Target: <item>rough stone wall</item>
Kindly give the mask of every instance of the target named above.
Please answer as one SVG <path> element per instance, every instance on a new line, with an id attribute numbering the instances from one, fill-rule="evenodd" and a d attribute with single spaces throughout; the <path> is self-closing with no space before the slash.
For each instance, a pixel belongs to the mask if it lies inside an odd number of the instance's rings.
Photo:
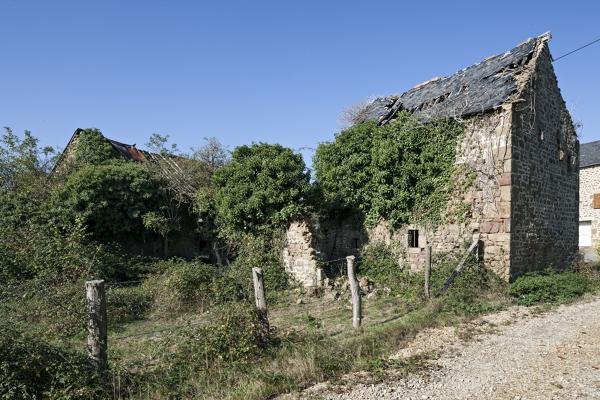
<path id="1" fill-rule="evenodd" d="M 512 188 L 511 260 L 510 277 L 514 278 L 528 271 L 539 270 L 553 266 L 559 268 L 568 266 L 578 252 L 579 169 L 579 145 L 572 122 L 558 87 L 547 43 L 543 43 L 538 49 L 531 63 L 531 71 L 523 76 L 520 99 L 514 103 L 512 138 L 513 143 L 511 169 Z"/>
<path id="2" fill-rule="evenodd" d="M 596 254 L 596 250 L 600 245 L 600 209 L 593 209 L 593 196 L 600 193 L 600 166 L 591 166 L 589 167 L 581 168 L 579 174 L 580 187 L 579 210 L 579 221 L 591 221 L 592 239 L 591 251 Z"/>
<path id="3" fill-rule="evenodd" d="M 456 165 L 461 172 L 457 178 L 467 183 L 465 190 L 456 189 L 450 201 L 445 219 L 450 222 L 434 227 L 410 224 L 393 231 L 384 223 L 369 231 L 370 243 L 382 242 L 394 246 L 400 256 L 399 263 L 407 265 L 413 271 L 421 270 L 425 263 L 425 248 L 428 242 L 432 244 L 432 251 L 436 253 L 459 251 L 471 242 L 476 234 L 480 233 L 480 238 L 484 243 L 483 259 L 487 266 L 503 278 L 508 279 L 510 246 L 510 174 L 510 162 L 511 107 L 509 105 L 498 110 L 479 115 L 465 120 L 465 132 L 457 144 L 456 153 Z M 419 248 L 408 248 L 408 229 L 419 229 Z"/>
<path id="4" fill-rule="evenodd" d="M 319 284 L 317 277 L 317 264 L 315 250 L 315 245 L 313 241 L 313 236 L 310 225 L 307 221 L 293 221 L 286 232 L 286 241 L 283 253 L 283 262 L 286 270 L 294 279 L 305 287 L 313 287 Z"/>
<path id="5" fill-rule="evenodd" d="M 356 249 L 347 246 L 359 237 L 359 244 L 381 242 L 392 245 L 398 250 L 400 264 L 409 266 L 412 271 L 421 270 L 425 261 L 425 247 L 428 242 L 432 243 L 434 253 L 458 250 L 473 240 L 474 235 L 479 234 L 484 245 L 483 262 L 503 279 L 510 280 L 525 272 L 544 269 L 550 266 L 565 267 L 572 261 L 578 249 L 579 145 L 573 125 L 559 90 L 546 42 L 541 42 L 521 77 L 517 97 L 498 109 L 464 119 L 465 131 L 456 148 L 456 163 L 472 181 L 461 191 L 456 191 L 450 200 L 445 220 L 450 222 L 434 227 L 407 225 L 393 231 L 384 223 L 371 230 L 360 229 L 350 223 L 327 226 L 323 240 L 316 244 L 324 260 L 355 253 Z M 408 248 L 408 229 L 419 229 L 419 248 Z"/>

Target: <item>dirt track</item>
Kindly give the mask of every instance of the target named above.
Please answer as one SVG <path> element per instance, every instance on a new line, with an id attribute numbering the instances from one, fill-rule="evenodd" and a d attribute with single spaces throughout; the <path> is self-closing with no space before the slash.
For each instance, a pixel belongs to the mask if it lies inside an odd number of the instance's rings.
<path id="1" fill-rule="evenodd" d="M 318 385 L 304 392 L 301 398 L 337 399 L 512 399 L 600 399 L 600 298 L 596 297 L 583 302 L 558 308 L 549 312 L 540 314 L 531 309 L 520 307 L 485 317 L 462 328 L 445 328 L 426 331 L 393 357 L 404 358 L 424 352 L 436 351 L 442 354 L 422 372 L 395 380 L 388 379 L 384 383 L 359 385 L 333 388 L 325 384 Z M 466 335 L 473 335 L 469 340 L 462 340 Z"/>

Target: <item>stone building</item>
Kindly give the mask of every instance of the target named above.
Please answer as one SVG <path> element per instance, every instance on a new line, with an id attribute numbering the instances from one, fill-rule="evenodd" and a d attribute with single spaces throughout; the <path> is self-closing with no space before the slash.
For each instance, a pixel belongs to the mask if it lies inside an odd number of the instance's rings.
<path id="1" fill-rule="evenodd" d="M 505 280 L 510 280 L 528 271 L 543 269 L 552 266 L 559 268 L 567 266 L 577 254 L 579 190 L 579 144 L 571 118 L 561 95 L 553 68 L 548 43 L 551 37 L 549 33 L 526 41 L 506 53 L 490 57 L 449 77 L 436 78 L 418 85 L 403 94 L 379 98 L 370 103 L 363 112 L 362 121 L 375 120 L 379 125 L 391 122 L 400 110 L 406 110 L 423 123 L 438 118 L 459 118 L 464 122 L 465 130 L 456 147 L 456 163 L 475 173 L 471 186 L 449 203 L 466 205 L 462 221 L 432 227 L 409 225 L 392 231 L 384 222 L 372 230 L 344 221 L 318 226 L 309 226 L 304 223 L 293 223 L 287 233 L 289 245 L 284 252 L 284 261 L 289 271 L 307 286 L 319 283 L 313 258 L 318 256 L 325 261 L 354 253 L 366 243 L 383 242 L 396 246 L 401 254 L 399 262 L 415 271 L 423 267 L 426 243 L 431 243 L 434 252 L 450 251 L 461 248 L 478 236 L 483 244 L 483 259 L 485 264 Z"/>
<path id="2" fill-rule="evenodd" d="M 579 248 L 586 261 L 596 262 L 599 260 L 598 253 L 598 247 L 600 244 L 600 140 L 595 142 L 587 143 L 581 145 L 580 154 L 580 191 L 579 214 Z"/>
<path id="3" fill-rule="evenodd" d="M 215 255 L 213 236 L 206 234 L 202 234 L 198 232 L 197 218 L 188 211 L 189 207 L 181 207 L 179 218 L 179 229 L 169 235 L 168 246 L 165 246 L 165 239 L 151 232 L 144 235 L 134 235 L 124 238 L 119 238 L 119 244 L 127 251 L 132 254 L 160 257 L 172 257 L 214 259 L 218 258 L 219 254 Z M 162 175 L 168 182 L 168 188 L 183 196 L 187 196 L 195 191 L 193 184 L 187 176 L 184 164 L 176 156 L 167 156 L 138 149 L 135 144 L 126 144 L 103 136 L 117 158 L 127 161 L 142 163 L 152 163 L 158 167 Z M 78 128 L 73 134 L 52 170 L 52 174 L 68 175 L 72 172 L 75 165 L 77 148 L 84 129 Z"/>

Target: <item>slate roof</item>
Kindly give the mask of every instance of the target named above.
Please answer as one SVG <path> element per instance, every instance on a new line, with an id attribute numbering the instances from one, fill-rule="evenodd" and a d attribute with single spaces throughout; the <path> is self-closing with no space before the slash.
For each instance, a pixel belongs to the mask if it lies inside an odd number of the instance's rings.
<path id="1" fill-rule="evenodd" d="M 588 167 L 593 166 L 600 165 L 600 141 L 593 141 L 595 142 L 585 143 L 580 145 L 580 168 Z"/>
<path id="2" fill-rule="evenodd" d="M 455 117 L 476 114 L 498 107 L 508 100 L 517 90 L 517 75 L 521 73 L 527 63 L 531 59 L 537 45 L 550 40 L 551 35 L 547 33 L 536 38 L 531 38 L 505 53 L 490 57 L 479 63 L 463 69 L 448 77 L 436 78 L 416 86 L 403 94 L 383 97 L 375 99 L 362 113 L 363 117 L 361 122 L 374 120 L 381 124 L 387 123 L 400 110 L 407 110 L 420 120 L 424 122 L 433 118 Z"/>

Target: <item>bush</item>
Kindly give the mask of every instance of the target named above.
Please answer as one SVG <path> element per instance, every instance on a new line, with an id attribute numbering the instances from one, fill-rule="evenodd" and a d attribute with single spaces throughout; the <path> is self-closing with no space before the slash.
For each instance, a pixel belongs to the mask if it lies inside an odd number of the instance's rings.
<path id="1" fill-rule="evenodd" d="M 280 226 L 299 213 L 310 190 L 309 175 L 301 155 L 295 153 L 290 149 L 277 145 L 260 143 L 249 146 L 238 146 L 233 152 L 231 162 L 217 170 L 213 178 L 213 183 L 215 188 L 214 199 L 219 229 L 228 237 L 236 238 L 245 233 L 257 233 L 274 226 Z"/>
<path id="2" fill-rule="evenodd" d="M 281 255 L 283 248 L 283 243 L 282 234 L 275 233 L 271 236 L 247 236 L 242 240 L 235 263 L 236 269 L 240 271 L 239 273 L 246 275 L 251 288 L 252 268 L 260 268 L 263 270 L 265 287 L 268 298 L 277 291 L 282 290 L 288 287 L 289 279 L 282 262 Z"/>
<path id="3" fill-rule="evenodd" d="M 522 276 L 515 281 L 510 287 L 508 292 L 516 301 L 519 305 L 532 305 L 540 303 L 567 303 L 593 290 L 596 284 L 590 277 L 580 273 L 570 271 L 564 272 L 557 272 L 550 270 L 541 273 L 530 273 Z"/>
<path id="4" fill-rule="evenodd" d="M 54 399 L 102 398 L 101 393 L 103 388 L 98 379 L 87 367 L 85 357 L 82 353 L 64 350 L 49 343 L 38 337 L 33 337 L 26 331 L 17 329 L 3 321 L 0 325 L 0 399 L 33 399 L 37 398 Z"/>
<path id="5" fill-rule="evenodd" d="M 164 349 L 158 372 L 161 376 L 163 384 L 169 385 L 169 397 L 176 393 L 176 397 L 191 398 L 204 398 L 198 392 L 210 392 L 214 386 L 227 386 L 227 381 L 236 378 L 236 372 L 241 373 L 243 369 L 261 361 L 263 350 L 268 349 L 271 343 L 270 337 L 261 324 L 261 317 L 255 308 L 246 303 L 235 303 L 214 310 L 215 320 L 208 325 L 191 325 L 161 342 Z"/>
<path id="6" fill-rule="evenodd" d="M 110 287 L 107 291 L 107 306 L 108 322 L 112 325 L 120 324 L 129 322 L 143 318 L 150 309 L 152 304 L 152 293 L 143 286 L 135 286 L 133 287 Z"/>
<path id="7" fill-rule="evenodd" d="M 144 282 L 143 286 L 154 296 L 154 309 L 159 311 L 168 312 L 176 311 L 188 308 L 195 308 L 206 309 L 213 304 L 235 301 L 245 298 L 244 283 L 240 282 L 239 277 L 233 270 L 221 270 L 214 266 L 206 264 L 200 261 L 186 261 L 178 259 L 172 259 L 158 262 L 153 267 L 156 273 Z"/>
<path id="8" fill-rule="evenodd" d="M 469 259 L 465 267 L 455 280 L 453 284 L 440 301 L 441 311 L 455 313 L 475 313 L 495 310 L 503 300 L 504 284 L 496 275 L 473 259 Z M 425 301 L 424 292 L 424 272 L 415 273 L 407 270 L 398 265 L 397 257 L 391 247 L 383 244 L 375 244 L 364 248 L 359 266 L 359 275 L 367 277 L 379 285 L 384 286 L 390 289 L 390 294 L 402 298 L 411 306 L 419 306 Z M 452 273 L 458 262 L 455 253 L 437 254 L 433 263 L 430 281 L 430 290 L 432 295 L 436 296 Z"/>
<path id="9" fill-rule="evenodd" d="M 381 243 L 377 243 L 366 247 L 362 252 L 361 258 L 358 268 L 359 275 L 365 276 L 379 285 L 390 289 L 390 294 L 401 297 L 411 304 L 415 305 L 424 299 L 423 294 L 423 278 L 422 274 L 415 274 L 398 264 L 398 257 L 392 247 Z"/>
<path id="10" fill-rule="evenodd" d="M 61 220 L 70 222 L 77 220 L 81 221 L 95 239 L 104 242 L 113 242 L 134 234 L 142 235 L 145 231 L 142 216 L 150 212 L 159 210 L 163 203 L 164 193 L 161 183 L 148 169 L 141 165 L 130 162 L 118 162 L 105 165 L 88 165 L 81 168 L 67 178 L 65 184 L 54 192 L 52 200 L 54 211 Z"/>
<path id="11" fill-rule="evenodd" d="M 382 219 L 390 222 L 393 227 L 416 221 L 440 222 L 453 186 L 455 147 L 457 139 L 463 132 L 463 126 L 455 120 L 439 120 L 422 124 L 412 118 L 409 113 L 400 113 L 393 122 L 382 126 L 369 122 L 353 126 L 337 135 L 334 142 L 321 144 L 317 149 L 314 162 L 317 181 L 325 199 L 332 208 L 342 206 L 362 213 L 370 225 L 375 225 Z"/>

